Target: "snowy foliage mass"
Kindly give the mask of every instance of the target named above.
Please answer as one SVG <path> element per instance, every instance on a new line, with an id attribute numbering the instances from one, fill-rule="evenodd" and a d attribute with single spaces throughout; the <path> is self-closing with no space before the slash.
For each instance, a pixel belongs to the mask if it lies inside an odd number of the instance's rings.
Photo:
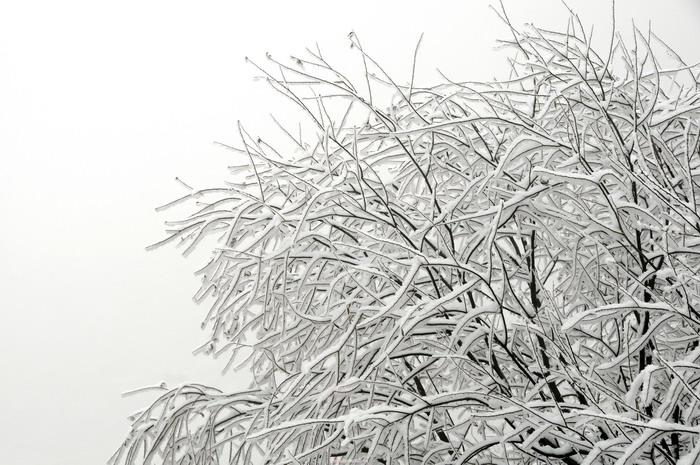
<path id="1" fill-rule="evenodd" d="M 192 384 L 169 391 L 134 419 L 133 429 L 111 463 L 224 464 L 329 464 L 333 463 L 426 464 L 692 464 L 700 460 L 700 209 L 700 98 L 697 73 L 650 32 L 634 31 L 633 47 L 626 47 L 618 35 L 609 49 L 596 54 L 575 16 L 563 34 L 531 27 L 512 33 L 512 76 L 497 83 L 449 82 L 429 89 L 395 84 L 351 35 L 367 80 L 352 83 L 316 51 L 287 65 L 270 58 L 274 72 L 259 68 L 268 82 L 303 109 L 317 132 L 304 138 L 285 131 L 294 149 L 278 150 L 240 127 L 241 147 L 234 149 L 247 163 L 249 176 L 241 183 L 200 191 L 181 199 L 196 209 L 186 220 L 171 222 L 171 240 L 192 249 L 206 236 L 219 240 L 197 297 L 214 301 L 206 320 L 211 335 L 201 350 L 228 358 L 255 378 L 249 391 L 228 393 Z"/>

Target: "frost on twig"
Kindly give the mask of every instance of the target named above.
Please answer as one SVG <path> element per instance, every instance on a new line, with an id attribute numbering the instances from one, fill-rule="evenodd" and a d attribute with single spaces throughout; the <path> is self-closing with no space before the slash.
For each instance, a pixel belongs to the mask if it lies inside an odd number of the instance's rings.
<path id="1" fill-rule="evenodd" d="M 698 209 L 700 172 L 700 100 L 696 67 L 684 65 L 655 35 L 635 30 L 632 50 L 617 37 L 609 53 L 597 54 L 574 16 L 565 34 L 530 27 L 512 34 L 512 76 L 494 84 L 449 82 L 430 88 L 395 84 L 351 34 L 350 41 L 361 56 L 365 75 L 357 87 L 316 50 L 287 64 L 269 57 L 270 65 L 257 67 L 269 84 L 299 106 L 316 130 L 310 138 L 283 127 L 292 148 L 279 150 L 239 127 L 242 146 L 234 149 L 249 166 L 245 181 L 192 194 L 205 205 L 183 220 L 172 222 L 169 239 L 191 248 L 207 235 L 218 237 L 218 247 L 204 270 L 199 300 L 210 296 L 214 302 L 206 320 L 211 335 L 202 350 L 240 362 L 255 377 L 250 392 L 227 393 L 194 384 L 169 391 L 136 418 L 130 435 L 111 463 L 244 464 L 321 464 L 367 460 L 380 464 L 547 463 L 692 463 L 699 451 L 700 213 Z"/>

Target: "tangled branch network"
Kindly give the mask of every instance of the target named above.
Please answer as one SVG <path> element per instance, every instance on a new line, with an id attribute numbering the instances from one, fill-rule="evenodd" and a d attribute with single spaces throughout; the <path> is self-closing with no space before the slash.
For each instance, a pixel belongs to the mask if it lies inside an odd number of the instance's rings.
<path id="1" fill-rule="evenodd" d="M 511 28 L 511 77 L 494 83 L 447 82 L 429 89 L 394 83 L 351 34 L 363 68 L 359 85 L 351 82 L 316 50 L 287 64 L 268 57 L 275 72 L 259 67 L 267 82 L 301 108 L 315 129 L 304 138 L 282 128 L 290 146 L 280 150 L 240 128 L 241 147 L 233 148 L 246 163 L 247 178 L 223 187 L 197 191 L 177 201 L 192 206 L 192 215 L 170 224 L 170 236 L 160 244 L 175 242 L 191 250 L 207 236 L 217 241 L 197 298 L 214 301 L 205 320 L 210 336 L 200 350 L 227 357 L 254 378 L 249 391 L 226 393 L 199 384 L 170 390 L 133 419 L 132 432 L 111 460 L 111 464 L 322 464 L 359 461 L 384 464 L 692 464 L 700 460 L 700 279 L 700 210 L 700 99 L 697 67 L 687 65 L 653 33 L 635 30 L 631 50 L 617 34 L 608 50 L 597 54 L 575 15 L 565 32 Z"/>

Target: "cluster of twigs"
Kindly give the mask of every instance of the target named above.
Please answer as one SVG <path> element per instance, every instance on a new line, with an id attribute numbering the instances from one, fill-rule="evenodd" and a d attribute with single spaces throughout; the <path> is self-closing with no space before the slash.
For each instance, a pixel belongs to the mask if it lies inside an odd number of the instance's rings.
<path id="1" fill-rule="evenodd" d="M 503 43 L 514 50 L 511 78 L 495 83 L 450 83 L 430 88 L 398 85 L 388 77 L 351 34 L 351 42 L 361 55 L 367 81 L 356 86 L 315 51 L 289 65 L 269 58 L 276 73 L 259 68 L 269 83 L 303 109 L 317 130 L 310 142 L 285 131 L 295 150 L 281 151 L 239 129 L 250 176 L 238 184 L 195 192 L 181 201 L 198 200 L 199 209 L 183 221 L 169 223 L 174 230 L 166 242 L 179 241 L 191 248 L 208 235 L 218 235 L 218 248 L 205 269 L 199 298 L 214 296 L 207 320 L 211 333 L 204 350 L 239 361 L 254 374 L 253 390 L 230 394 L 191 384 L 167 393 L 135 419 L 132 432 L 111 463 L 208 463 L 322 464 L 365 460 L 380 464 L 691 463 L 699 457 L 700 319 L 700 217 L 697 203 L 700 174 L 700 98 L 697 75 L 654 35 L 634 30 L 634 49 L 627 49 L 618 35 L 605 55 L 596 54 L 575 15 L 564 34 L 530 27 Z M 379 102 L 380 88 L 394 89 L 388 106 Z"/>

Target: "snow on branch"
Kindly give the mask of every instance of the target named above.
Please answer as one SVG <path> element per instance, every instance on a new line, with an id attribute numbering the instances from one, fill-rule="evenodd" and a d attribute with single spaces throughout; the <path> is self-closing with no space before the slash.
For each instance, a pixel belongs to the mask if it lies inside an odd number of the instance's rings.
<path id="1" fill-rule="evenodd" d="M 699 452 L 700 288 L 700 100 L 696 67 L 686 66 L 654 36 L 635 31 L 637 45 L 630 51 L 619 38 L 608 53 L 598 55 L 574 17 L 565 34 L 529 26 L 502 44 L 513 49 L 511 77 L 492 83 L 446 83 L 428 88 L 396 85 L 352 34 L 350 43 L 360 52 L 367 82 L 352 83 L 317 51 L 287 63 L 268 57 L 270 66 L 256 66 L 268 83 L 302 109 L 312 130 L 303 135 L 282 127 L 290 145 L 275 147 L 239 126 L 240 148 L 229 147 L 248 163 L 247 176 L 227 186 L 195 192 L 183 200 L 193 207 L 190 217 L 169 223 L 171 240 L 190 250 L 210 235 L 218 240 L 212 259 L 204 268 L 199 301 L 210 295 L 213 304 L 205 322 L 210 335 L 202 350 L 229 358 L 255 377 L 251 391 L 227 394 L 202 386 L 185 386 L 168 392 L 135 419 L 130 436 L 112 459 L 111 464 L 322 464 L 363 460 L 381 464 L 690 463 Z"/>

